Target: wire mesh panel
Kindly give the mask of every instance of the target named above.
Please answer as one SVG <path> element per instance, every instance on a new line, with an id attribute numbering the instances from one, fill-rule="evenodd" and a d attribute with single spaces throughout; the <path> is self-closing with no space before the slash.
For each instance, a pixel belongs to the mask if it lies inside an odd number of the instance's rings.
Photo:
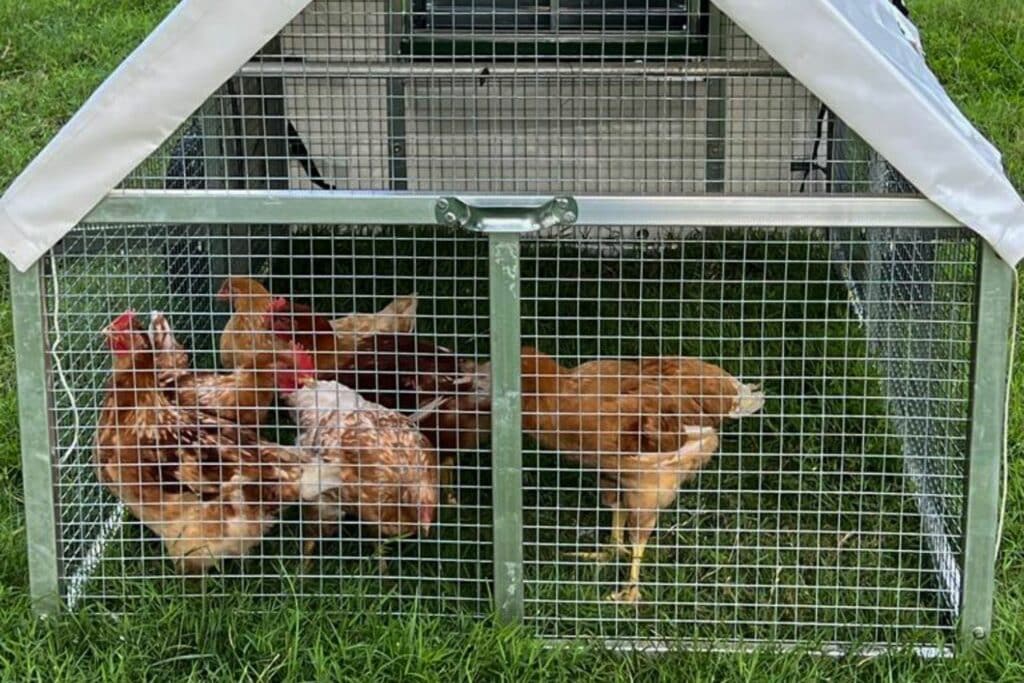
<path id="1" fill-rule="evenodd" d="M 953 632 L 958 607 L 960 528 L 968 431 L 976 242 L 956 231 L 876 230 L 852 234 L 842 243 L 851 255 L 845 263 L 863 272 L 864 300 L 852 300 L 821 232 L 788 231 L 785 235 L 740 229 L 702 232 L 666 247 L 657 239 L 624 242 L 583 259 L 578 243 L 540 241 L 524 259 L 524 342 L 536 345 L 568 369 L 605 357 L 694 356 L 713 363 L 746 382 L 759 382 L 767 400 L 760 411 L 722 425 L 717 449 L 702 468 L 675 490 L 652 464 L 646 490 L 665 494 L 625 496 L 644 487 L 603 467 L 582 467 L 538 445 L 526 452 L 527 618 L 542 634 L 562 638 L 588 634 L 624 641 L 712 640 L 875 644 L 943 641 Z M 613 542 L 614 514 L 607 505 L 615 498 L 659 511 L 640 570 L 640 601 L 625 604 L 614 592 L 627 583 L 631 548 L 596 558 L 592 552 Z M 598 431 L 629 405 L 625 391 L 618 402 L 609 398 L 587 428 Z M 604 382 L 623 382 L 608 365 Z M 862 303 L 873 312 L 867 321 L 857 315 Z"/>
<path id="2" fill-rule="evenodd" d="M 915 189 L 724 16 L 700 1 L 315 0 L 121 185 L 163 222 L 171 201 L 239 201 L 216 218 L 231 225 L 82 225 L 47 257 L 44 282 L 62 598 L 128 609 L 135 596 L 301 595 L 359 600 L 392 614 L 523 612 L 528 625 L 545 638 L 596 636 L 616 642 L 948 643 L 963 602 L 965 481 L 976 310 L 977 242 L 955 229 L 742 227 L 665 226 L 662 213 L 623 211 L 672 195 L 915 195 Z M 366 201 L 418 225 L 386 225 L 395 215 L 313 218 L 289 198 L 285 225 L 262 225 L 238 208 L 279 200 L 285 190 L 306 203 Z M 208 563 L 180 555 L 176 546 L 212 535 L 210 527 L 164 524 L 172 515 L 213 516 L 230 551 Z M 171 414 L 157 429 L 137 431 L 149 461 L 130 447 L 107 456 L 124 420 Z M 577 195 L 622 212 L 588 226 Z M 132 410 L 108 409 L 120 377 L 131 386 Z M 350 420 L 344 434 L 364 440 L 338 456 L 336 420 Z M 495 206 L 481 208 L 463 193 L 488 194 Z M 522 510 L 519 486 L 519 408 L 522 412 Z M 389 499 L 377 478 L 400 480 Z M 152 367 L 133 366 L 140 344 Z M 400 213 L 422 199 L 428 211 Z"/>
<path id="3" fill-rule="evenodd" d="M 165 313 L 176 338 L 188 354 L 187 372 L 231 374 L 218 352 L 221 333 L 231 314 L 229 303 L 214 295 L 228 273 L 256 278 L 275 295 L 310 306 L 329 320 L 378 311 L 398 297 L 416 296 L 407 327 L 415 326 L 421 364 L 432 367 L 456 352 L 464 367 L 487 357 L 486 320 L 486 245 L 478 237 L 439 235 L 432 229 L 306 228 L 291 234 L 215 226 L 203 228 L 95 226 L 79 229 L 52 255 L 46 281 L 49 339 L 53 349 L 51 391 L 58 450 L 56 461 L 62 593 L 68 603 L 97 598 L 116 608 L 133 596 L 219 595 L 223 594 L 347 596 L 373 600 L 380 609 L 399 612 L 415 602 L 423 613 L 489 610 L 491 543 L 490 480 L 478 444 L 487 444 L 488 400 L 459 407 L 468 413 L 458 451 L 442 451 L 433 466 L 452 475 L 437 493 L 437 507 L 419 536 L 383 531 L 386 520 L 349 508 L 338 535 L 312 527 L 315 509 L 307 500 L 281 509 L 241 559 L 229 559 L 199 583 L 194 579 L 203 572 L 176 565 L 150 523 L 146 530 L 107 476 L 101 433 L 130 420 L 123 415 L 112 421 L 101 411 L 111 392 L 113 355 L 103 329 L 130 307 L 145 319 L 154 309 Z M 346 381 L 356 390 L 414 415 L 416 405 L 429 400 L 403 381 L 417 372 L 405 366 L 405 350 L 381 347 L 367 360 L 380 369 L 376 383 L 358 372 Z M 159 514 L 178 514 L 168 506 L 188 483 L 178 449 L 187 450 L 204 420 L 202 408 L 172 426 L 171 442 L 160 449 L 163 487 L 143 501 Z M 268 411 L 256 421 L 223 419 L 214 432 L 253 428 L 272 443 L 303 446 L 303 429 L 284 394 L 263 397 Z M 224 505 L 213 514 L 228 518 L 232 507 L 206 491 L 192 507 Z M 372 461 L 354 463 L 345 476 L 369 478 Z M 228 467 L 230 447 L 212 453 L 207 464 Z M 221 400 L 239 400 L 247 385 L 240 379 Z M 183 266 L 180 255 L 187 242 L 190 251 L 207 255 Z M 172 392 L 168 404 L 173 408 L 191 408 Z M 138 414 L 168 410 L 147 404 L 134 411 Z M 118 460 L 113 469 L 130 472 L 132 463 Z M 365 507 L 382 504 L 366 492 Z M 412 466 L 400 460 L 392 465 L 398 470 Z M 131 374 L 145 376 L 142 366 Z M 325 441 L 315 451 L 332 447 Z"/>
<path id="4" fill-rule="evenodd" d="M 729 21 L 698 0 L 619 2 L 416 2 L 316 0 L 199 111 L 192 125 L 206 141 L 201 153 L 209 188 L 269 188 L 544 193 L 794 193 L 826 191 L 832 179 L 829 143 L 856 141 L 852 132 L 836 126 L 822 104 Z M 139 168 L 123 184 L 130 188 L 179 187 L 167 173 L 174 150 L 173 143 Z M 847 143 L 846 173 L 853 192 L 870 192 L 866 158 L 852 153 L 859 146 Z"/>

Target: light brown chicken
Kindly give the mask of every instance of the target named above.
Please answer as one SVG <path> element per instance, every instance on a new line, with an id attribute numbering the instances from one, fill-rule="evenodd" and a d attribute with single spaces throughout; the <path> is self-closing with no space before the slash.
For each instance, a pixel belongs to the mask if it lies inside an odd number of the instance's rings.
<path id="1" fill-rule="evenodd" d="M 247 363 L 238 366 L 231 372 L 197 372 L 190 370 L 189 355 L 176 339 L 165 315 L 155 310 L 151 315 L 148 335 L 154 351 L 159 383 L 168 391 L 179 406 L 198 409 L 240 426 L 255 426 L 263 423 L 284 379 L 278 377 L 283 373 L 290 374 L 286 381 L 295 387 L 315 374 L 309 354 L 296 354 L 293 349 L 286 353 L 275 351 L 264 351 L 251 354 Z"/>
<path id="2" fill-rule="evenodd" d="M 612 509 L 613 517 L 610 547 L 605 551 L 581 555 L 602 561 L 623 553 L 631 558 L 630 576 L 623 589 L 608 596 L 615 601 L 634 602 L 640 599 L 640 570 L 648 540 L 656 525 L 660 511 L 674 504 L 679 488 L 710 460 L 719 444 L 717 429 L 724 420 L 755 413 L 762 407 L 764 398 L 756 386 L 744 384 L 714 365 L 687 358 L 652 358 L 635 361 L 594 361 L 570 371 L 558 365 L 552 358 L 528 346 L 522 350 L 523 428 L 543 446 L 584 467 L 598 470 L 602 501 Z"/>
<path id="3" fill-rule="evenodd" d="M 299 429 L 297 445 L 316 451 L 325 462 L 341 466 L 341 486 L 326 492 L 320 499 L 316 512 L 321 531 L 306 543 L 306 551 L 311 551 L 316 538 L 335 533 L 342 514 L 350 515 L 375 528 L 384 537 L 400 537 L 416 534 L 426 535 L 435 519 L 438 499 L 438 460 L 430 443 L 419 431 L 413 421 L 397 412 L 366 400 L 344 385 L 331 381 L 311 381 L 286 396 L 286 400 L 292 406 Z"/>
<path id="4" fill-rule="evenodd" d="M 94 459 L 100 481 L 146 526 L 163 540 L 168 556 L 185 571 L 202 571 L 218 564 L 223 558 L 243 556 L 257 545 L 277 521 L 281 506 L 301 500 L 317 499 L 326 490 L 341 483 L 339 468 L 323 464 L 298 448 L 287 448 L 258 438 L 251 430 L 241 430 L 213 416 L 176 406 L 158 384 L 156 361 L 148 336 L 133 311 L 126 311 L 104 330 L 113 358 L 112 376 L 96 430 Z"/>
<path id="5" fill-rule="evenodd" d="M 417 306 L 417 296 L 415 292 L 407 296 L 396 298 L 381 310 L 373 314 L 358 313 L 331 320 L 330 324 L 339 340 L 338 349 L 353 350 L 361 340 L 374 334 L 390 334 L 411 333 L 415 330 Z"/>
<path id="6" fill-rule="evenodd" d="M 415 418 L 422 432 L 438 450 L 442 458 L 441 477 L 448 504 L 455 504 L 457 500 L 452 486 L 455 458 L 459 451 L 476 449 L 488 439 L 490 428 L 490 387 L 488 371 L 471 359 L 458 357 L 453 351 L 407 334 L 374 333 L 360 338 L 353 348 L 347 348 L 345 340 L 339 338 L 321 316 L 302 310 L 282 297 L 272 304 L 271 325 L 285 343 L 296 343 L 313 353 L 319 379 L 336 381 L 354 389 L 367 399 Z"/>
<path id="7" fill-rule="evenodd" d="M 269 314 L 273 297 L 263 285 L 253 279 L 244 277 L 230 277 L 225 280 L 218 293 L 218 298 L 228 302 L 232 309 L 232 315 L 220 336 L 220 355 L 222 365 L 228 369 L 250 366 L 254 354 L 278 353 L 284 356 L 291 352 L 291 346 L 274 335 L 269 328 Z"/>
<path id="8" fill-rule="evenodd" d="M 248 277 L 232 277 L 225 280 L 217 296 L 230 303 L 233 313 L 221 335 L 220 349 L 222 365 L 232 368 L 249 364 L 253 353 L 271 350 L 287 351 L 292 347 L 270 333 L 268 315 L 273 303 L 277 309 L 288 307 L 296 331 L 312 334 L 329 331 L 334 333 L 333 347 L 337 350 L 352 350 L 361 339 L 376 333 L 409 333 L 415 329 L 417 302 L 416 294 L 396 298 L 375 314 L 358 313 L 330 320 L 316 314 L 308 307 L 280 297 L 275 299 L 262 284 Z"/>

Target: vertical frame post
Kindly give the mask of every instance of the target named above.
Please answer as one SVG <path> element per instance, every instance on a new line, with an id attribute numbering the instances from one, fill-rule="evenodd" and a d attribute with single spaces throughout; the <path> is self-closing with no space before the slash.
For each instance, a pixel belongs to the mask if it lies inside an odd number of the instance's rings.
<path id="1" fill-rule="evenodd" d="M 520 336 L 520 288 L 519 235 L 514 233 L 495 233 L 489 235 L 489 285 L 492 400 L 492 443 L 495 611 L 502 621 L 512 623 L 521 621 L 524 614 L 523 554 L 522 535 L 522 442 Z"/>
<path id="2" fill-rule="evenodd" d="M 970 646 L 986 638 L 991 629 L 993 607 L 996 536 L 998 526 L 1000 477 L 1005 436 L 1005 403 L 1010 362 L 1009 351 L 1012 328 L 1012 298 L 1014 294 L 1014 271 L 981 239 L 978 263 L 977 308 L 971 400 L 972 417 L 967 478 L 967 494 L 964 527 L 964 550 L 962 596 L 959 633 L 961 645 Z"/>
<path id="3" fill-rule="evenodd" d="M 408 190 L 406 153 L 405 95 L 406 91 L 406 78 L 391 76 L 387 78 L 386 92 L 389 157 L 389 176 L 391 189 L 397 191 Z M 411 42 L 410 23 L 406 14 L 406 0 L 390 0 L 388 12 L 389 31 L 387 50 L 388 61 L 400 61 L 403 37 Z"/>
<path id="4" fill-rule="evenodd" d="M 22 274 L 10 267 L 10 275 L 14 333 L 25 510 L 30 593 L 35 611 L 42 616 L 55 614 L 59 609 L 60 603 L 52 448 L 47 385 L 46 349 L 43 328 L 44 304 L 39 262 Z"/>
<path id="5" fill-rule="evenodd" d="M 726 83 L 724 78 L 708 78 L 706 88 L 707 98 L 705 183 L 706 193 L 723 193 L 725 188 L 726 103 L 725 99 Z M 722 57 L 725 53 L 724 37 L 723 33 L 725 24 L 722 13 L 712 2 L 708 2 L 708 33 L 708 57 L 713 60 Z"/>

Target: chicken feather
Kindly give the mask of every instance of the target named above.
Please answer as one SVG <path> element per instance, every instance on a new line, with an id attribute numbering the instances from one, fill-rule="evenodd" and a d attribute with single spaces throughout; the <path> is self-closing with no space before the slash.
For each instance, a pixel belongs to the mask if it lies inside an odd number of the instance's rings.
<path id="1" fill-rule="evenodd" d="M 395 537 L 428 533 L 436 515 L 438 479 L 437 457 L 431 445 L 408 417 L 365 399 L 348 387 L 332 381 L 311 381 L 286 396 L 299 427 L 298 445 L 315 450 L 324 461 L 341 467 L 342 485 L 321 495 L 316 512 L 325 534 L 332 532 L 343 514 L 352 515 L 375 528 L 384 537 Z"/>
<path id="2" fill-rule="evenodd" d="M 593 361 L 570 371 L 560 366 L 552 358 L 529 346 L 522 350 L 523 429 L 546 448 L 583 467 L 598 470 L 602 502 L 614 511 L 610 552 L 585 554 L 605 560 L 611 554 L 627 554 L 631 557 L 630 578 L 623 589 L 609 596 L 616 601 L 634 602 L 640 599 L 640 569 L 647 543 L 661 511 L 675 503 L 679 488 L 709 462 L 719 444 L 717 430 L 725 420 L 755 413 L 763 406 L 763 394 L 754 385 L 745 385 L 716 366 L 690 358 L 647 358 L 636 361 L 613 360 Z"/>
<path id="3" fill-rule="evenodd" d="M 319 497 L 328 489 L 341 483 L 339 468 L 323 464 L 297 448 L 290 448 L 271 443 L 216 417 L 175 405 L 158 384 L 159 371 L 149 338 L 131 310 L 116 318 L 104 331 L 113 355 L 113 371 L 97 427 L 94 456 L 99 479 L 138 519 L 163 540 L 168 555 L 184 571 L 202 571 L 218 564 L 223 558 L 243 556 L 262 541 L 285 504 Z"/>
<path id="4" fill-rule="evenodd" d="M 472 360 L 459 357 L 451 350 L 404 333 L 378 333 L 360 339 L 351 349 L 321 322 L 310 325 L 294 312 L 294 305 L 277 301 L 272 308 L 271 325 L 283 341 L 300 344 L 313 354 L 318 378 L 335 381 L 352 388 L 371 401 L 415 417 L 421 431 L 437 449 L 441 457 L 442 487 L 448 490 L 447 501 L 455 503 L 451 482 L 455 457 L 461 450 L 473 450 L 485 444 L 490 432 L 490 386 L 488 372 Z"/>
<path id="5" fill-rule="evenodd" d="M 160 385 L 168 391 L 178 405 L 195 408 L 241 426 L 258 425 L 264 422 L 281 385 L 289 385 L 293 388 L 315 371 L 308 354 L 296 355 L 294 347 L 287 352 L 265 351 L 251 354 L 247 363 L 239 365 L 229 372 L 194 372 L 189 367 L 189 356 L 175 337 L 167 318 L 159 311 L 153 311 L 151 317 L 148 335 L 154 351 Z"/>

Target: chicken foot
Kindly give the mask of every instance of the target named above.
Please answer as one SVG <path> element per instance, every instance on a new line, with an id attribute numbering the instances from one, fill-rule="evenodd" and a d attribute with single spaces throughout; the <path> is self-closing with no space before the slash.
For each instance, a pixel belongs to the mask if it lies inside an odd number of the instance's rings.
<path id="1" fill-rule="evenodd" d="M 382 574 L 388 570 L 388 565 L 393 553 L 393 548 L 399 543 L 413 536 L 413 533 L 409 533 L 391 537 L 380 541 L 370 559 L 376 559 L 378 563 L 378 571 Z"/>
<path id="2" fill-rule="evenodd" d="M 641 596 L 641 592 L 639 587 L 640 571 L 646 548 L 647 540 L 634 543 L 631 549 L 631 563 L 629 577 L 624 587 L 620 590 L 609 594 L 605 599 L 609 601 L 627 604 L 632 604 L 638 602 Z"/>
<path id="3" fill-rule="evenodd" d="M 337 536 L 339 532 L 340 526 L 336 521 L 325 520 L 319 513 L 318 509 L 314 506 L 311 513 L 307 511 L 304 513 L 316 516 L 305 521 L 304 528 L 312 528 L 316 531 L 312 537 L 308 537 L 304 540 L 302 548 L 303 565 L 307 570 L 311 567 L 314 560 L 314 552 L 324 539 L 330 537 Z"/>

